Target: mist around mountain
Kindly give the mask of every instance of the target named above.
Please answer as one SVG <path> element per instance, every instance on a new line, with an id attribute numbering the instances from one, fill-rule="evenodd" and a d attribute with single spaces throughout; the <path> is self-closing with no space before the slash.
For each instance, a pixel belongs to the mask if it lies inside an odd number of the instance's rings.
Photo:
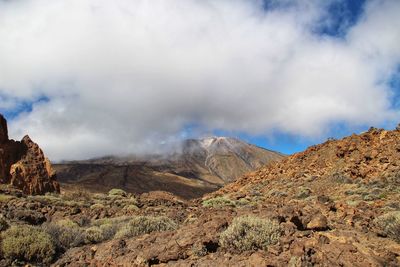
<path id="1" fill-rule="evenodd" d="M 285 155 L 249 144 L 237 139 L 225 137 L 211 137 L 200 139 L 189 139 L 176 146 L 169 153 L 148 155 L 134 155 L 121 157 L 111 156 L 81 161 L 64 162 L 60 164 L 55 164 L 59 181 L 65 186 L 81 187 L 94 192 L 106 192 L 113 188 L 120 188 L 133 193 L 140 193 L 158 190 L 170 192 L 185 198 L 199 197 L 208 192 L 214 191 L 226 184 L 235 180 L 242 175 L 271 162 L 282 159 Z"/>

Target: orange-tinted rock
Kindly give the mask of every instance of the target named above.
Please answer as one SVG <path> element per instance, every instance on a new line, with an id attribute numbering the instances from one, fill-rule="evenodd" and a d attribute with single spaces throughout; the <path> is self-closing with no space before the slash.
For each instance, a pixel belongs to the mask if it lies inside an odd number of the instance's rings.
<path id="1" fill-rule="evenodd" d="M 58 183 L 55 179 L 55 174 L 48 159 L 45 157 L 43 152 L 36 143 L 35 143 L 27 136 L 24 137 L 20 143 L 13 140 L 9 140 L 8 137 L 7 123 L 4 117 L 0 115 L 0 182 L 3 183 L 10 184 L 20 189 L 27 194 L 43 194 L 47 192 L 60 192 L 60 187 Z"/>

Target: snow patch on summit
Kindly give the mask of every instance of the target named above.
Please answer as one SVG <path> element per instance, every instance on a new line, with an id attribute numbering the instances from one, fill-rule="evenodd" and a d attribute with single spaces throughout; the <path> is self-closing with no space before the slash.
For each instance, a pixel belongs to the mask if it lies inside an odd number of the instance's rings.
<path id="1" fill-rule="evenodd" d="M 224 137 L 208 137 L 200 140 L 200 143 L 201 147 L 207 150 L 214 144 L 222 141 L 224 142 L 228 142 L 228 138 Z"/>

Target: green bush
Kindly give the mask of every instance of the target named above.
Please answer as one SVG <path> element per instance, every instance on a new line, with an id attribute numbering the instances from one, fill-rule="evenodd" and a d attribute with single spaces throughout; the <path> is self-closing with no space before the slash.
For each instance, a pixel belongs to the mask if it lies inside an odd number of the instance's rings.
<path id="1" fill-rule="evenodd" d="M 84 242 L 87 244 L 92 244 L 99 243 L 105 240 L 105 238 L 103 234 L 103 230 L 98 226 L 93 226 L 86 229 L 83 235 L 84 237 Z"/>
<path id="2" fill-rule="evenodd" d="M 70 220 L 66 219 L 67 220 L 62 220 L 55 223 L 47 223 L 42 226 L 43 230 L 51 236 L 52 240 L 56 247 L 59 251 L 64 252 L 70 248 L 80 246 L 83 242 L 83 230 L 74 222 Z"/>
<path id="3" fill-rule="evenodd" d="M 14 197 L 10 195 L 0 194 L 0 203 L 7 202 L 12 199 L 14 198 Z"/>
<path id="4" fill-rule="evenodd" d="M 120 189 L 111 189 L 108 193 L 109 196 L 117 196 L 126 197 L 127 195 L 127 194 L 124 190 Z"/>
<path id="5" fill-rule="evenodd" d="M 131 205 L 137 206 L 138 204 L 138 202 L 136 198 L 134 197 L 127 198 L 123 197 L 124 198 L 119 198 L 114 200 L 113 202 L 113 206 L 123 207 Z"/>
<path id="6" fill-rule="evenodd" d="M 235 202 L 225 197 L 215 197 L 217 198 L 213 198 L 206 200 L 205 199 L 202 203 L 203 207 L 210 207 L 215 208 L 229 206 L 233 207 L 235 206 Z"/>
<path id="7" fill-rule="evenodd" d="M 113 238 L 116 233 L 117 229 L 118 229 L 116 225 L 112 224 L 104 224 L 100 226 L 100 229 L 102 232 L 104 242 L 105 240 L 109 240 Z"/>
<path id="8" fill-rule="evenodd" d="M 63 219 L 56 222 L 56 224 L 60 226 L 66 227 L 73 228 L 79 227 L 79 225 L 75 222 L 70 219 Z"/>
<path id="9" fill-rule="evenodd" d="M 50 235 L 39 228 L 26 225 L 20 225 L 16 226 L 12 226 L 1 234 L 2 240 L 1 249 L 2 247 L 3 255 L 6 259 L 25 261 L 35 263 L 42 263 L 47 264 L 51 262 L 55 253 L 55 248 Z"/>
<path id="10" fill-rule="evenodd" d="M 153 232 L 159 232 L 164 231 L 175 230 L 177 227 L 176 223 L 169 218 L 164 216 L 155 217 L 149 216 L 138 216 L 131 220 L 116 233 L 115 238 L 127 238 L 140 235 L 147 234 Z"/>
<path id="11" fill-rule="evenodd" d="M 105 208 L 106 207 L 102 204 L 100 203 L 96 203 L 92 205 L 91 204 L 90 209 L 95 210 L 101 210 Z"/>
<path id="12" fill-rule="evenodd" d="M 127 212 L 138 211 L 139 209 L 140 208 L 135 205 L 128 205 L 124 207 L 123 206 L 123 210 Z"/>
<path id="13" fill-rule="evenodd" d="M 400 243 L 400 212 L 396 211 L 398 212 L 392 212 L 381 216 L 375 219 L 375 223 L 379 230 L 382 235 L 392 239 L 397 242 Z"/>
<path id="14" fill-rule="evenodd" d="M 221 247 L 225 248 L 228 250 L 241 252 L 245 251 L 261 249 L 266 249 L 270 245 L 278 242 L 281 232 L 279 225 L 275 222 L 268 219 L 263 219 L 251 216 L 243 216 L 234 219 L 230 226 L 222 233 L 219 240 Z"/>
<path id="15" fill-rule="evenodd" d="M 113 238 L 117 232 L 118 231 L 127 224 L 127 223 L 132 218 L 124 216 L 120 216 L 122 217 L 108 218 L 107 218 L 96 220 L 92 222 L 92 227 L 97 227 L 99 231 L 100 229 L 101 235 L 102 237 L 95 242 L 99 242 L 100 242 L 108 240 Z M 86 242 L 94 242 L 96 241 L 89 241 L 88 238 Z"/>

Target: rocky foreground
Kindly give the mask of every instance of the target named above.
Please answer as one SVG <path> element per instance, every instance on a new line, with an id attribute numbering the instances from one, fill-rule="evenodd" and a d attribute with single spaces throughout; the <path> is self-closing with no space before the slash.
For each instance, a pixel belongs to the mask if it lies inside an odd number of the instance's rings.
<path id="1" fill-rule="evenodd" d="M 1 266 L 22 265 L 27 263 L 60 266 L 400 266 L 400 130 L 386 131 L 371 128 L 368 132 L 338 140 L 330 140 L 249 174 L 218 191 L 193 201 L 187 201 L 171 194 L 159 191 L 136 195 L 115 189 L 106 194 L 98 194 L 76 191 L 65 191 L 60 194 L 48 194 L 44 196 L 29 196 L 8 186 L 3 186 L 0 193 L 0 206 L 3 216 L 0 220 L 1 238 Z"/>

